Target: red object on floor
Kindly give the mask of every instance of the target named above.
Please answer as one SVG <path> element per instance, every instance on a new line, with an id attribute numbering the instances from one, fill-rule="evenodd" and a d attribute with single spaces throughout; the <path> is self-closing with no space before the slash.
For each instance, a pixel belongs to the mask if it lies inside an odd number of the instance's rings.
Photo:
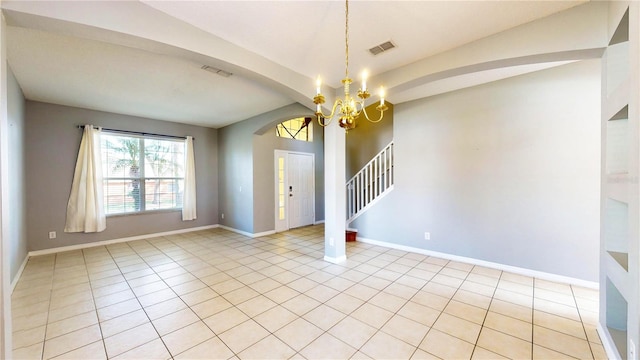
<path id="1" fill-rule="evenodd" d="M 353 231 L 346 231 L 346 240 L 347 242 L 351 242 L 356 241 L 357 232 Z"/>

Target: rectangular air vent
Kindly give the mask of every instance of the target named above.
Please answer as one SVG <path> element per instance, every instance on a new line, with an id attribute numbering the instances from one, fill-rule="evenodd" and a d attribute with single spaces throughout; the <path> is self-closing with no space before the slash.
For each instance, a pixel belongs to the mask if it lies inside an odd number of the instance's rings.
<path id="1" fill-rule="evenodd" d="M 388 41 L 373 47 L 369 49 L 369 52 L 374 55 L 377 55 L 394 48 L 397 46 L 390 41 Z"/>
<path id="2" fill-rule="evenodd" d="M 225 77 L 229 77 L 233 74 L 232 73 L 213 67 L 207 65 L 203 65 L 201 68 L 204 70 L 208 71 L 221 76 Z"/>

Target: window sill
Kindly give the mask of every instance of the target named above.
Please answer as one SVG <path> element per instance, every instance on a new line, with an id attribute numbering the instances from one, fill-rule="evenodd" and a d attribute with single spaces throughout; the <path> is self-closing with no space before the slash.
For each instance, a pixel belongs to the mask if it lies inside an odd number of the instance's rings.
<path id="1" fill-rule="evenodd" d="M 148 210 L 143 211 L 113 214 L 107 214 L 106 217 L 109 218 L 124 217 L 142 215 L 148 215 L 165 213 L 176 212 L 181 212 L 183 208 L 172 208 L 174 209 L 170 209 Z"/>

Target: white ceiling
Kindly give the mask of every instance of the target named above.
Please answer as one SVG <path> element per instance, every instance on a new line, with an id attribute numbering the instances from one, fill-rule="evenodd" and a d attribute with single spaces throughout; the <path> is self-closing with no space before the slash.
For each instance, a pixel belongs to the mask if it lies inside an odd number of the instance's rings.
<path id="1" fill-rule="evenodd" d="M 319 75 L 332 87 L 337 88 L 344 75 L 344 3 L 340 1 L 190 1 L 60 2 L 2 1 L 9 26 L 7 33 L 9 63 L 28 99 L 165 120 L 195 124 L 217 128 L 301 100 L 285 84 L 296 81 L 309 82 L 309 96 L 313 94 L 315 77 Z M 354 79 L 365 67 L 372 76 L 394 70 L 423 59 L 580 4 L 583 1 L 355 1 L 350 2 L 350 73 Z M 495 78 L 486 73 L 467 81 L 458 76 L 455 87 L 440 83 L 407 90 L 393 101 L 400 102 L 534 70 L 540 67 L 514 67 L 512 74 L 507 70 L 498 71 Z M 170 45 L 133 35 L 154 21 L 165 24 L 163 36 L 174 41 Z M 190 27 L 205 34 L 197 38 L 200 54 L 191 51 L 193 39 L 180 39 L 176 33 Z M 398 47 L 374 58 L 366 49 L 391 39 Z M 118 20 L 102 26 L 96 8 L 113 10 Z M 226 78 L 199 69 L 204 64 L 213 65 L 235 74 Z M 243 65 L 250 61 L 259 64 L 249 70 Z M 230 63 L 232 51 L 239 60 Z"/>

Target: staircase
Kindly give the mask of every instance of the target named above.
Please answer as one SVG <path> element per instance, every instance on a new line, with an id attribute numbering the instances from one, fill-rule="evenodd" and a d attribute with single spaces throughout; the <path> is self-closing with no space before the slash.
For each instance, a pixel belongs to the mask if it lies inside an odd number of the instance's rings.
<path id="1" fill-rule="evenodd" d="M 394 179 L 393 166 L 393 140 L 370 161 L 355 175 L 346 183 L 347 197 L 347 224 L 353 221 L 376 202 L 393 189 Z"/>

